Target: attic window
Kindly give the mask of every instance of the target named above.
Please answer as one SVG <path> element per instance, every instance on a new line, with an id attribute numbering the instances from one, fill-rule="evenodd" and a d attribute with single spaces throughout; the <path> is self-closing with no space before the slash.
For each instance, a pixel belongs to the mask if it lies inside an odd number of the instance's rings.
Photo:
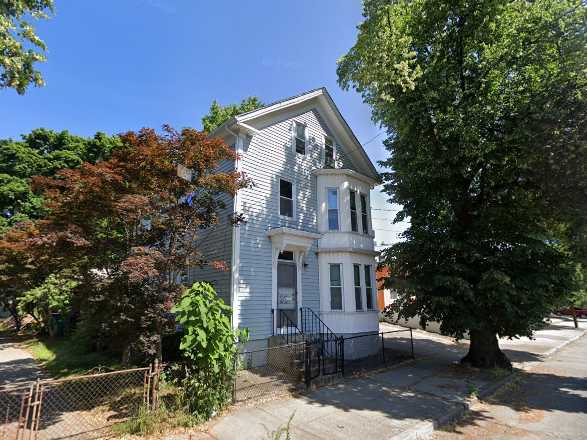
<path id="1" fill-rule="evenodd" d="M 325 141 L 325 150 L 324 152 L 325 156 L 325 160 L 324 164 L 325 168 L 334 168 L 334 144 L 331 138 L 327 137 L 326 137 L 324 143 Z"/>
<path id="2" fill-rule="evenodd" d="M 296 122 L 295 125 L 294 138 L 295 136 L 295 149 L 296 153 L 306 155 L 306 126 L 300 123 Z"/>

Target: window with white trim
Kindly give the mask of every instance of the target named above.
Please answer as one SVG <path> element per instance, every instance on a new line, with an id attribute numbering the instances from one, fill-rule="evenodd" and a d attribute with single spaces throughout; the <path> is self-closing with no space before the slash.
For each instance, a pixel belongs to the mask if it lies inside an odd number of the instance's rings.
<path id="1" fill-rule="evenodd" d="M 371 265 L 364 265 L 364 271 L 366 290 L 366 295 L 367 309 L 372 311 L 374 302 L 373 299 L 372 276 L 371 271 Z"/>
<path id="2" fill-rule="evenodd" d="M 341 264 L 329 264 L 330 278 L 330 306 L 331 310 L 342 310 L 342 273 Z"/>
<path id="3" fill-rule="evenodd" d="M 295 149 L 296 153 L 304 155 L 306 154 L 306 126 L 300 123 L 296 122 L 294 128 L 294 137 Z"/>
<path id="4" fill-rule="evenodd" d="M 327 168 L 334 168 L 334 144 L 332 139 L 328 137 L 325 137 L 324 142 L 325 146 L 323 147 L 325 148 L 324 153 L 324 167 Z"/>
<path id="5" fill-rule="evenodd" d="M 350 210 L 351 230 L 354 232 L 358 232 L 358 221 L 356 205 L 356 195 L 355 191 L 351 190 L 350 191 L 349 193 L 350 197 Z"/>
<path id="6" fill-rule="evenodd" d="M 328 215 L 328 229 L 332 231 L 339 229 L 338 206 L 338 190 L 335 188 L 328 188 L 327 191 Z"/>
<path id="7" fill-rule="evenodd" d="M 353 264 L 354 280 L 355 298 L 356 310 L 358 311 L 363 310 L 362 303 L 362 298 L 361 275 L 361 268 L 359 264 Z"/>
<path id="8" fill-rule="evenodd" d="M 361 206 L 362 228 L 362 230 L 364 234 L 368 234 L 369 232 L 368 218 L 367 203 L 366 196 L 363 194 L 360 195 Z"/>
<path id="9" fill-rule="evenodd" d="M 293 183 L 283 179 L 280 179 L 279 198 L 279 211 L 280 215 L 288 217 L 293 217 Z"/>

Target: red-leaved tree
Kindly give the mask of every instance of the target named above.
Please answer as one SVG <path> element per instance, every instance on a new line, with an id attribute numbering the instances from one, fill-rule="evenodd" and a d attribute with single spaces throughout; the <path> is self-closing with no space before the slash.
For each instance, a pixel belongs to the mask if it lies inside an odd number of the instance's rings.
<path id="1" fill-rule="evenodd" d="M 160 356 L 162 332 L 167 321 L 166 316 L 182 289 L 181 278 L 189 265 L 222 265 L 222 262 L 208 261 L 196 245 L 198 232 L 218 222 L 221 205 L 219 194 L 233 193 L 246 184 L 244 177 L 235 172 L 216 172 L 221 162 L 236 160 L 235 154 L 221 139 L 207 138 L 205 133 L 189 128 L 177 131 L 165 125 L 162 135 L 151 128 L 120 135 L 124 146 L 115 152 L 109 160 L 60 171 L 55 178 L 34 177 L 34 188 L 43 192 L 50 215 L 32 224 L 22 224 L 7 233 L 0 242 L 0 264 L 5 268 L 6 276 L 0 282 L 22 285 L 31 288 L 51 273 L 75 273 L 78 281 L 76 304 L 81 312 L 81 320 L 97 341 L 122 354 L 123 363 L 133 358 Z"/>

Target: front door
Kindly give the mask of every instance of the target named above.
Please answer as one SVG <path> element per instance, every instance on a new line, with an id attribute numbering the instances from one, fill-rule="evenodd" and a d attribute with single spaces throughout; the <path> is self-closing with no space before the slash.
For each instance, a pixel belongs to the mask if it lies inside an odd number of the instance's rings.
<path id="1" fill-rule="evenodd" d="M 282 252 L 279 257 L 277 267 L 277 306 L 278 312 L 277 323 L 278 327 L 284 327 L 292 324 L 297 326 L 297 274 L 296 265 L 293 260 L 293 256 L 291 252 Z M 286 315 L 285 319 L 278 315 Z"/>

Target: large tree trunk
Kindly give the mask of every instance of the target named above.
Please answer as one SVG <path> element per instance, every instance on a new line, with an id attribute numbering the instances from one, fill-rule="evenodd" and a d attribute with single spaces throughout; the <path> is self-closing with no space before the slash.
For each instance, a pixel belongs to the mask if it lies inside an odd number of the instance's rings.
<path id="1" fill-rule="evenodd" d="M 504 353 L 500 350 L 497 337 L 495 333 L 478 330 L 470 330 L 470 345 L 468 354 L 461 360 L 461 364 L 467 364 L 479 368 L 501 368 L 512 369 L 512 364 Z"/>

